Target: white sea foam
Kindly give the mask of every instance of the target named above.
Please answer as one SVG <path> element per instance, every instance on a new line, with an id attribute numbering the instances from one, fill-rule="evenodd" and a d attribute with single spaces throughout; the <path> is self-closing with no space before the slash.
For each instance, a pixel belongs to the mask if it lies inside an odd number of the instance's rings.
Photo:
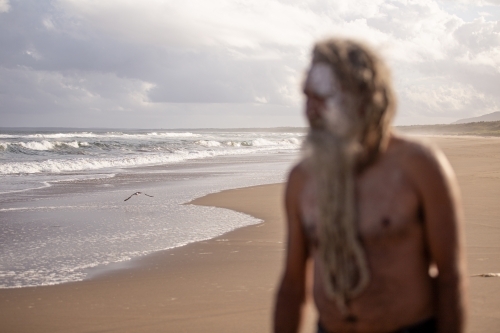
<path id="1" fill-rule="evenodd" d="M 93 133 L 89 132 L 82 132 L 78 133 L 65 133 L 45 134 L 38 134 L 28 135 L 25 137 L 32 138 L 30 137 L 37 138 L 53 139 L 64 138 L 87 137 L 96 137 L 97 135 Z"/>
<path id="2" fill-rule="evenodd" d="M 38 182 L 34 183 L 37 185 L 32 184 L 29 186 L 25 188 L 17 189 L 11 189 L 0 192 L 0 194 L 13 193 L 24 192 L 32 190 L 40 189 L 44 188 L 49 187 L 51 186 L 49 182 L 43 182 Z M 22 185 L 26 186 L 25 184 Z M 41 186 L 38 185 L 42 184 L 41 185 Z"/>
<path id="3" fill-rule="evenodd" d="M 163 219 L 147 222 L 154 223 L 153 229 L 150 223 L 146 229 L 139 221 L 132 219 L 126 221 L 134 227 L 121 224 L 122 228 L 107 229 L 95 224 L 88 232 L 80 229 L 81 232 L 74 233 L 64 228 L 64 223 L 59 222 L 55 225 L 47 225 L 45 229 L 51 229 L 49 238 L 41 237 L 36 237 L 25 242 L 23 247 L 13 246 L 7 249 L 6 256 L 1 258 L 4 264 L 0 272 L 0 288 L 14 288 L 60 284 L 66 282 L 83 280 L 87 275 L 87 270 L 97 266 L 126 261 L 138 256 L 144 255 L 157 251 L 183 246 L 189 243 L 210 239 L 240 227 L 260 223 L 261 220 L 242 214 L 212 207 L 203 207 L 175 205 L 181 209 L 173 214 L 181 214 L 186 225 L 182 228 L 178 228 L 171 222 L 166 225 Z M 55 207 L 40 207 L 36 214 L 45 214 L 54 209 L 79 209 L 80 214 L 86 214 L 89 210 L 104 209 L 100 206 L 94 207 L 67 206 Z M 112 211 L 118 212 L 124 208 L 121 204 L 120 207 L 113 207 Z M 29 251 L 25 249 L 37 249 L 37 251 Z M 16 258 L 14 263 L 10 258 Z"/>
<path id="4" fill-rule="evenodd" d="M 147 136 L 166 137 L 201 137 L 202 135 L 189 132 L 166 132 L 162 133 L 152 132 L 145 135 Z"/>
<path id="5" fill-rule="evenodd" d="M 234 148 L 226 149 L 189 151 L 183 149 L 171 152 L 166 152 L 150 154 L 142 154 L 129 157 L 129 156 L 114 157 L 110 158 L 94 157 L 63 159 L 50 159 L 39 161 L 17 162 L 9 162 L 0 164 L 0 174 L 6 175 L 11 174 L 29 174 L 46 172 L 51 173 L 56 173 L 73 171 L 94 170 L 105 168 L 113 168 L 128 167 L 169 163 L 176 163 L 188 160 L 208 158 L 217 156 L 249 154 L 284 147 L 288 149 L 293 149 L 298 148 L 298 144 L 289 140 L 281 140 L 277 142 L 264 139 L 258 139 L 248 142 L 243 142 L 241 146 L 254 146 L 257 148 L 235 149 Z M 62 143 L 58 142 L 56 144 L 46 141 L 40 142 L 30 142 L 27 144 L 21 143 L 23 147 L 35 150 L 49 150 L 58 145 L 64 144 L 73 147 L 79 147 L 77 142 Z M 205 147 L 216 148 L 221 146 L 219 141 L 198 141 L 198 144 Z M 237 143 L 232 146 L 238 147 Z"/>
<path id="6" fill-rule="evenodd" d="M 205 147 L 217 147 L 221 146 L 221 143 L 217 141 L 209 140 L 199 140 L 194 143 Z"/>
<path id="7" fill-rule="evenodd" d="M 77 141 L 71 141 L 67 142 L 55 141 L 42 140 L 42 141 L 17 142 L 0 142 L 0 150 L 7 150 L 9 146 L 18 147 L 35 151 L 48 151 L 55 150 L 59 148 L 69 147 L 73 148 L 88 147 L 91 145 L 85 141 L 81 142 Z"/>
<path id="8" fill-rule="evenodd" d="M 301 144 L 301 141 L 297 138 L 289 138 L 280 141 L 280 144 L 289 145 L 295 145 L 297 146 Z"/>
<path id="9" fill-rule="evenodd" d="M 19 211 L 32 211 L 55 210 L 94 210 L 101 209 L 105 206 L 96 204 L 94 205 L 90 205 L 71 205 L 49 206 L 28 206 L 18 207 L 4 208 L 0 208 L 0 212 Z M 106 209 L 120 209 L 120 206 L 112 205 L 105 205 Z"/>
<path id="10" fill-rule="evenodd" d="M 32 207 L 20 207 L 6 208 L 2 208 L 1 207 L 0 212 L 21 211 L 27 211 L 46 210 L 69 209 L 76 208 L 88 208 L 88 207 L 68 206 L 34 206 Z"/>
<path id="11" fill-rule="evenodd" d="M 0 147 L 1 147 L 5 150 L 10 146 L 17 146 L 22 147 L 26 149 L 37 151 L 48 151 L 56 149 L 59 147 L 63 147 L 65 146 L 74 148 L 78 148 L 82 146 L 89 146 L 89 142 L 85 142 L 79 143 L 77 140 L 68 142 L 54 141 L 43 140 L 41 141 L 17 142 L 6 142 L 0 143 Z"/>
<path id="12" fill-rule="evenodd" d="M 65 145 L 75 148 L 79 148 L 79 146 L 78 141 L 73 141 L 71 142 L 65 142 L 59 143 L 57 144 Z"/>
<path id="13" fill-rule="evenodd" d="M 128 138 L 161 137 L 169 138 L 186 137 L 201 137 L 201 134 L 188 132 L 160 132 L 138 133 L 131 133 L 112 132 L 102 133 L 82 132 L 77 133 L 63 133 L 41 134 L 42 133 L 22 135 L 22 134 L 17 135 L 11 134 L 0 134 L 0 139 L 16 138 L 41 139 L 54 139 L 77 138 L 117 138 L 121 137 Z"/>
<path id="14" fill-rule="evenodd" d="M 158 137 L 173 138 L 180 137 L 178 138 L 187 137 L 200 137 L 203 135 L 189 132 L 157 132 L 141 133 L 137 133 L 129 134 L 131 133 L 113 132 L 100 133 L 84 132 L 79 132 L 77 133 L 61 133 L 43 134 L 39 133 L 35 134 L 29 134 L 25 135 L 21 134 L 0 134 L 0 138 L 14 138 L 43 139 L 53 139 L 76 138 L 121 138 L 119 137 L 128 138 L 138 138 L 136 139 Z"/>
<path id="15" fill-rule="evenodd" d="M 297 146 L 294 148 L 298 148 L 299 143 L 301 142 L 296 138 L 281 139 L 276 141 L 277 140 L 273 140 L 261 138 L 259 138 L 249 141 L 242 142 L 242 145 L 247 146 L 261 147 L 280 146 Z"/>
<path id="16" fill-rule="evenodd" d="M 25 148 L 28 149 L 33 150 L 44 151 L 54 149 L 55 146 L 54 143 L 44 140 L 40 142 L 36 141 L 24 142 L 15 143 L 15 144 Z"/>
<path id="17" fill-rule="evenodd" d="M 276 143 L 274 142 L 266 139 L 260 138 L 250 141 L 251 145 L 254 146 L 268 146 L 273 145 Z"/>
<path id="18" fill-rule="evenodd" d="M 52 184 L 64 182 L 76 182 L 86 180 L 97 180 L 111 178 L 115 177 L 117 175 L 113 173 L 102 174 L 98 173 L 96 174 L 84 174 L 65 176 L 59 175 L 55 178 L 50 176 L 30 175 L 2 175 L 0 179 L 0 184 L 2 185 L 0 188 L 0 194 L 23 192 L 33 190 L 40 189 L 52 186 Z M 20 184 L 16 184 L 16 183 L 12 177 L 17 178 L 21 177 L 23 179 Z"/>
<path id="19" fill-rule="evenodd" d="M 93 170 L 105 168 L 120 167 L 127 167 L 168 163 L 177 163 L 187 160 L 204 158 L 225 155 L 244 154 L 253 152 L 249 150 L 241 151 L 232 151 L 222 150 L 220 151 L 196 151 L 192 152 L 184 151 L 176 151 L 175 153 L 143 155 L 132 157 L 106 158 L 87 158 L 65 159 L 51 159 L 42 161 L 30 162 L 13 162 L 0 164 L 0 174 L 27 174 L 45 172 L 52 173 L 56 173 L 72 171 Z"/>

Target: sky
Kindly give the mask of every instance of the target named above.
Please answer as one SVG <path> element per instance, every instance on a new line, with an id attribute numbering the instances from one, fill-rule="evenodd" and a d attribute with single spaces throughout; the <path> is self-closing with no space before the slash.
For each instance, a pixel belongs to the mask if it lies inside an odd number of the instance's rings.
<path id="1" fill-rule="evenodd" d="M 213 128 L 306 126 L 301 85 L 310 60 L 311 49 L 315 41 L 332 36 L 353 38 L 368 43 L 380 52 L 390 66 L 398 99 L 396 125 L 450 123 L 460 119 L 500 111 L 500 0 L 337 0 L 164 0 L 0 0 L 0 127 Z"/>

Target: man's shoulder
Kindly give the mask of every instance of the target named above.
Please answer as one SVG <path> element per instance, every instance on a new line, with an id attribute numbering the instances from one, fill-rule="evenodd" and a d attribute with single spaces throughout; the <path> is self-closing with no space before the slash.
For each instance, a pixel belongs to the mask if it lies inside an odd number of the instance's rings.
<path id="1" fill-rule="evenodd" d="M 288 184 L 295 183 L 303 183 L 306 179 L 307 178 L 309 173 L 307 171 L 307 164 L 305 160 L 302 160 L 293 166 L 289 173 L 288 178 Z"/>
<path id="2" fill-rule="evenodd" d="M 308 176 L 306 170 L 304 161 L 301 161 L 294 166 L 291 170 L 289 174 L 286 186 L 285 197 L 285 204 L 287 209 L 295 210 L 299 209 L 298 203 L 305 184 Z"/>
<path id="3" fill-rule="evenodd" d="M 453 171 L 444 153 L 434 144 L 428 141 L 409 137 L 397 134 L 393 136 L 391 140 L 392 148 L 392 153 L 399 161 L 402 167 L 411 175 L 414 180 L 424 181 L 429 178 L 440 179 L 444 180 L 446 178 L 453 177 Z"/>
<path id="4" fill-rule="evenodd" d="M 428 141 L 398 134 L 391 136 L 391 143 L 390 147 L 392 155 L 400 159 L 404 162 L 409 163 L 411 165 L 416 162 L 419 164 L 429 164 L 429 166 L 441 163 L 440 161 L 444 155 L 440 149 L 435 145 Z"/>

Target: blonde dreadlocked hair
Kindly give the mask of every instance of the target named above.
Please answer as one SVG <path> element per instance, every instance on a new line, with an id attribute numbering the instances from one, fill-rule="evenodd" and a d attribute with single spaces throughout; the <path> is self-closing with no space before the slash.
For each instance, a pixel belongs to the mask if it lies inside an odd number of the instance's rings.
<path id="1" fill-rule="evenodd" d="M 358 126 L 359 143 L 364 147 L 369 147 L 376 155 L 387 143 L 390 124 L 394 116 L 396 104 L 395 94 L 394 94 L 389 70 L 379 56 L 367 46 L 359 42 L 343 39 L 329 39 L 317 43 L 313 50 L 313 63 L 322 62 L 329 64 L 342 87 L 352 97 L 350 102 L 351 116 L 357 118 L 355 122 Z"/>
<path id="2" fill-rule="evenodd" d="M 319 240 L 318 249 L 323 266 L 323 279 L 327 295 L 336 301 L 341 311 L 345 312 L 347 302 L 361 292 L 369 282 L 369 270 L 364 251 L 357 231 L 357 220 L 355 178 L 356 172 L 371 162 L 387 144 L 390 130 L 390 124 L 395 112 L 395 98 L 392 88 L 389 70 L 375 52 L 361 43 L 342 39 L 330 39 L 317 43 L 313 50 L 313 63 L 324 63 L 329 64 L 347 99 L 344 104 L 354 125 L 348 139 L 338 138 L 325 131 L 310 131 L 304 146 L 312 146 L 312 164 L 317 182 L 317 194 L 319 210 Z"/>

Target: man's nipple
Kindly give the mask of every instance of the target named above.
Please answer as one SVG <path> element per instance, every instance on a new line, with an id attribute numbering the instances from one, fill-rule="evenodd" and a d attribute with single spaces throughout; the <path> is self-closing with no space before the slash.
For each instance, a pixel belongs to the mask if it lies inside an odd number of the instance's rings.
<path id="1" fill-rule="evenodd" d="M 349 314 L 349 315 L 345 317 L 345 319 L 347 322 L 354 323 L 358 321 L 358 318 L 355 316 L 351 314 Z"/>

